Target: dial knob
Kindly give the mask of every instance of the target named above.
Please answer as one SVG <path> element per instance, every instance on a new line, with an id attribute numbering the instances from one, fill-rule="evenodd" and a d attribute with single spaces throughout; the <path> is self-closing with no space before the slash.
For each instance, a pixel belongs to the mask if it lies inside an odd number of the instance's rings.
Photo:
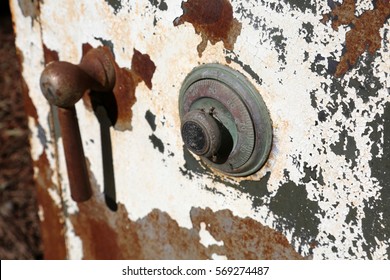
<path id="1" fill-rule="evenodd" d="M 181 132 L 183 140 L 187 148 L 199 156 L 202 156 L 208 158 L 216 154 L 221 144 L 221 136 L 220 129 L 218 125 L 216 120 L 210 115 L 201 110 L 194 110 L 187 113 L 183 118 Z"/>

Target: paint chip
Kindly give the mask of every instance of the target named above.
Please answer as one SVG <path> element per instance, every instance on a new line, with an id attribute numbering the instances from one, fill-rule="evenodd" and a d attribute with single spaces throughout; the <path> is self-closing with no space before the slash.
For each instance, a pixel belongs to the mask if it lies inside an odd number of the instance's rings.
<path id="1" fill-rule="evenodd" d="M 226 49 L 233 50 L 236 41 L 241 32 L 242 24 L 237 19 L 233 18 L 233 9 L 231 3 L 227 0 L 216 0 L 212 1 L 206 0 L 189 0 L 186 2 L 182 2 L 183 15 L 175 19 L 173 24 L 176 26 L 183 24 L 187 22 L 191 23 L 195 29 L 196 34 L 201 34 L 202 40 L 197 49 L 200 58 L 206 48 L 208 41 L 213 45 L 220 41 L 222 41 Z"/>
<path id="2" fill-rule="evenodd" d="M 322 24 L 332 20 L 332 27 L 336 32 L 341 25 L 348 25 L 352 28 L 346 33 L 345 52 L 341 57 L 336 69 L 335 76 L 340 77 L 353 67 L 357 62 L 359 58 L 364 52 L 368 51 L 369 54 L 374 55 L 376 51 L 380 49 L 382 40 L 380 34 L 380 30 L 388 19 L 390 15 L 390 4 L 389 0 L 381 0 L 373 1 L 374 5 L 374 9 L 365 11 L 359 16 L 355 16 L 356 5 L 355 0 L 344 0 L 342 4 L 335 4 L 330 13 L 323 15 Z"/>

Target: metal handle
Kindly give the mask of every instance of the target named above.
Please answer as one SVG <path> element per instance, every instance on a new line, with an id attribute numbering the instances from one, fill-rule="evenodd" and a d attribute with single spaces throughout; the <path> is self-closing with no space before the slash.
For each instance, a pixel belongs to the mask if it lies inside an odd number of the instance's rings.
<path id="1" fill-rule="evenodd" d="M 112 55 L 108 49 L 103 47 L 100 47 L 95 49 L 91 49 L 82 59 L 79 65 L 75 65 L 64 61 L 58 61 L 50 63 L 43 71 L 40 78 L 40 85 L 43 94 L 50 104 L 58 106 L 58 112 L 65 155 L 68 175 L 72 199 L 77 202 L 82 202 L 88 200 L 92 194 L 82 143 L 75 107 L 74 105 L 81 99 L 87 90 L 102 91 L 108 91 L 112 90 L 115 84 L 115 67 Z"/>

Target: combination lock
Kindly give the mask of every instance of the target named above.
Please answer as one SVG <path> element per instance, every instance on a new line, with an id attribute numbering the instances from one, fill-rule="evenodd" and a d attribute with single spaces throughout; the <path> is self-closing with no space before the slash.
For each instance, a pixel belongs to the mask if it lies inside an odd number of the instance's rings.
<path id="1" fill-rule="evenodd" d="M 272 125 L 267 108 L 260 94 L 242 74 L 226 66 L 218 64 L 207 64 L 196 68 L 186 77 L 180 90 L 179 103 L 179 110 L 181 121 L 181 134 L 186 148 L 201 158 L 210 167 L 230 176 L 247 176 L 259 170 L 268 157 L 272 143 Z"/>

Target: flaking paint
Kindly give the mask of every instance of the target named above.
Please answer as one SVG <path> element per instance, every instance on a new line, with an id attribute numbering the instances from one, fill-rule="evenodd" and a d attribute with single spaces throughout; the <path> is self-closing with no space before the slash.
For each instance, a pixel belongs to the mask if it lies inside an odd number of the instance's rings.
<path id="1" fill-rule="evenodd" d="M 144 217 L 133 221 L 129 219 L 126 207 L 120 203 L 117 212 L 112 212 L 105 205 L 102 194 L 97 192 L 90 201 L 78 204 L 79 212 L 71 215 L 70 219 L 74 227 L 75 234 L 81 238 L 83 246 L 83 259 L 212 259 L 214 254 L 225 255 L 230 259 L 298 259 L 302 258 L 291 246 L 283 235 L 249 218 L 242 219 L 233 215 L 229 210 L 214 212 L 209 208 L 192 208 L 190 214 L 193 227 L 189 229 L 180 227 L 167 213 L 154 209 Z M 201 241 L 201 224 L 207 225 L 203 228 L 209 232 L 211 240 L 222 241 L 205 245 Z"/>
<path id="2" fill-rule="evenodd" d="M 96 110 L 98 106 L 103 106 L 107 113 L 113 127 L 121 131 L 126 130 L 131 130 L 132 112 L 132 107 L 136 101 L 135 91 L 138 84 L 142 81 L 144 81 L 148 88 L 152 90 L 152 79 L 156 66 L 147 54 L 143 54 L 134 48 L 134 53 L 132 59 L 131 68 L 120 67 L 115 63 L 112 43 L 110 42 L 105 50 L 107 53 L 110 48 L 110 56 L 115 66 L 115 85 L 112 92 L 88 92 L 83 97 L 84 104 L 89 111 Z M 86 43 L 82 45 L 83 56 L 93 47 L 90 44 Z"/>
<path id="3" fill-rule="evenodd" d="M 303 257 L 318 259 L 389 259 L 389 228 L 387 208 L 388 122 L 389 24 L 387 18 L 377 25 L 362 20 L 363 33 L 342 23 L 336 31 L 329 22 L 321 23 L 323 15 L 334 13 L 341 1 L 224 1 L 232 6 L 231 17 L 240 23 L 240 31 L 234 41 L 234 49 L 226 46 L 224 40 L 217 40 L 198 52 L 199 36 L 188 22 L 176 27 L 172 24 L 183 12 L 181 1 L 170 1 L 165 10 L 158 7 L 163 1 L 121 1 L 121 9 L 114 10 L 107 2 L 67 1 L 60 10 L 50 0 L 41 4 L 40 20 L 43 41 L 48 48 L 58 52 L 60 58 L 77 64 L 82 55 L 81 46 L 87 42 L 94 47 L 102 44 L 102 40 L 111 42 L 119 68 L 131 66 L 134 49 L 150 57 L 156 67 L 150 88 L 144 83 L 139 83 L 134 93 L 137 100 L 132 107 L 131 130 L 122 131 L 111 129 L 118 211 L 112 214 L 102 202 L 89 206 L 76 205 L 69 199 L 66 176 L 61 176 L 62 198 L 76 235 L 81 238 L 82 249 L 68 226 L 66 234 L 70 258 L 84 254 L 84 259 L 103 255 L 105 249 L 112 257 L 153 258 L 163 257 L 184 258 L 189 255 L 176 253 L 168 254 L 158 249 L 163 242 L 178 250 L 186 249 L 186 243 L 199 249 L 193 259 L 219 255 L 231 258 L 263 257 L 252 253 L 252 248 L 241 244 L 243 250 L 214 247 L 211 255 L 207 255 L 199 242 L 200 224 L 209 222 L 205 217 L 215 219 L 215 230 L 219 229 L 217 221 L 221 215 L 224 221 L 240 224 L 248 219 L 253 226 L 247 229 L 249 235 L 261 231 L 263 226 L 280 232 L 295 251 Z M 212 62 L 226 64 L 245 75 L 260 92 L 268 107 L 273 123 L 274 140 L 270 158 L 259 172 L 249 177 L 235 179 L 211 172 L 195 157 L 184 150 L 179 131 L 180 122 L 176 108 L 179 89 L 186 75 L 197 65 Z M 141 242 L 139 255 L 133 256 L 99 247 L 88 234 L 93 226 L 102 227 L 104 232 L 120 240 L 122 246 L 139 246 L 125 242 L 126 225 L 106 222 L 119 213 L 117 222 L 141 224 L 143 228 L 131 237 L 132 242 L 139 235 L 154 234 L 157 241 L 151 247 Z M 88 135 L 84 149 L 91 163 L 90 169 L 96 178 L 96 202 L 103 188 L 98 121 L 81 103 L 78 110 L 83 135 Z M 336 75 L 340 59 L 347 53 L 344 47 L 351 33 L 359 36 L 369 29 L 376 35 L 375 51 L 355 52 L 356 63 L 341 75 Z M 355 21 L 376 10 L 375 2 L 369 4 L 358 1 L 354 13 Z M 24 73 L 33 102 L 39 105 L 34 79 L 36 69 Z M 176 243 L 162 233 L 168 228 L 184 237 Z M 223 240 L 225 248 L 229 241 L 227 237 L 218 237 L 211 227 L 207 229 L 215 241 Z M 30 56 L 26 42 L 18 41 L 25 58 Z M 149 138 L 153 134 L 165 150 L 159 150 Z M 155 116 L 153 128 L 144 114 L 149 111 Z M 279 248 L 274 239 L 266 239 L 271 250 Z M 38 118 L 46 118 L 45 106 L 37 110 Z M 99 216 L 87 216 L 88 211 L 101 214 L 103 221 L 95 221 Z M 195 213 L 201 213 L 199 225 L 193 221 Z M 58 173 L 66 174 L 60 163 Z M 58 162 L 64 159 L 59 149 Z M 36 143 L 35 152 L 43 148 Z M 15 11 L 19 22 L 21 13 Z"/>
<path id="4" fill-rule="evenodd" d="M 379 31 L 390 16 L 390 2 L 387 0 L 383 0 L 373 1 L 374 9 L 364 11 L 361 15 L 355 16 L 356 6 L 355 0 L 346 0 L 341 4 L 336 3 L 329 14 L 324 14 L 322 22 L 332 21 L 332 28 L 337 31 L 340 25 L 352 25 L 351 29 L 346 34 L 345 50 L 340 59 L 336 68 L 335 76 L 340 76 L 346 73 L 349 69 L 355 65 L 359 57 L 366 51 L 373 55 L 381 46 L 382 39 Z"/>
<path id="5" fill-rule="evenodd" d="M 212 45 L 219 41 L 223 42 L 225 48 L 229 50 L 233 50 L 235 42 L 241 31 L 241 23 L 233 17 L 233 11 L 229 0 L 217 0 L 213 1 L 199 0 L 190 0 L 182 3 L 183 15 L 175 19 L 174 25 L 178 26 L 186 22 L 191 23 L 194 27 L 196 33 L 201 35 L 202 41 L 197 47 L 199 56 L 202 56 L 209 40 Z"/>

